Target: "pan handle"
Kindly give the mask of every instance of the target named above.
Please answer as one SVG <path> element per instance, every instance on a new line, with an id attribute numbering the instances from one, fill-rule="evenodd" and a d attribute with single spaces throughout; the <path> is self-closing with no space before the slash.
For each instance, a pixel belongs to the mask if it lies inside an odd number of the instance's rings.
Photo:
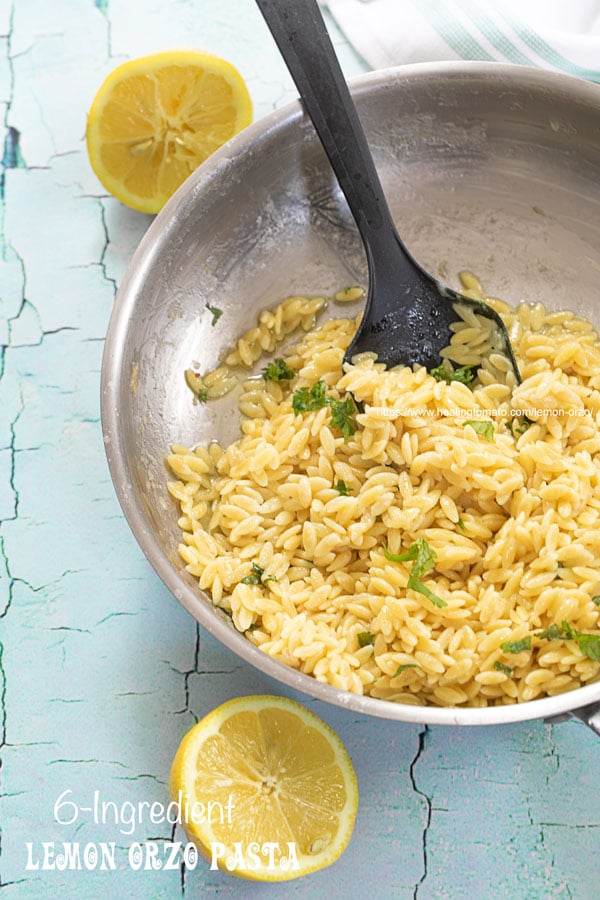
<path id="1" fill-rule="evenodd" d="M 580 720 L 600 737 L 600 703 L 593 703 L 586 706 L 581 707 L 555 716 L 545 717 L 544 721 L 550 723 L 555 724 L 570 720 L 574 718 Z"/>
<path id="2" fill-rule="evenodd" d="M 594 703 L 576 709 L 571 712 L 571 716 L 579 719 L 582 721 L 598 735 L 600 736 L 600 703 Z"/>

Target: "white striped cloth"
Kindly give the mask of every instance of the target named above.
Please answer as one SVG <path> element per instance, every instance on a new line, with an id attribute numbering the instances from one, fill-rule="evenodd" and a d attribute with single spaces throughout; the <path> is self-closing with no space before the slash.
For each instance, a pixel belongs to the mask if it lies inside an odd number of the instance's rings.
<path id="1" fill-rule="evenodd" d="M 373 69 L 406 63 L 457 59 L 499 61 L 539 67 L 565 72 L 600 83 L 600 0 L 322 0 L 353 47 Z"/>

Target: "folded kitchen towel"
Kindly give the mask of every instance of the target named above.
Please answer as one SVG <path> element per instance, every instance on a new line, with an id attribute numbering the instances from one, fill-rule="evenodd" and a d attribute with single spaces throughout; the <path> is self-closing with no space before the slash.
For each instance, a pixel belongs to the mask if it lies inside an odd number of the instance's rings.
<path id="1" fill-rule="evenodd" d="M 497 61 L 540 67 L 565 72 L 600 83 L 600 0 L 322 0 L 353 47 L 373 69 L 406 63 L 457 59 Z"/>

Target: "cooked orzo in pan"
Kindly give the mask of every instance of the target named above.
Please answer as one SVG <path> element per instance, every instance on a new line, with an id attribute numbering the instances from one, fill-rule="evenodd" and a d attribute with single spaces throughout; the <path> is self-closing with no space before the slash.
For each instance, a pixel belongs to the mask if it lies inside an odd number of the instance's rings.
<path id="1" fill-rule="evenodd" d="M 221 395 L 239 381 L 239 369 L 253 366 L 264 351 L 271 353 L 270 362 L 244 385 L 240 399 L 241 437 L 230 446 L 173 447 L 167 461 L 177 479 L 168 488 L 181 506 L 181 557 L 216 605 L 231 615 L 234 625 L 268 655 L 341 689 L 404 703 L 475 707 L 524 701 L 574 688 L 600 677 L 600 341 L 591 324 L 568 312 L 549 312 L 540 304 L 514 307 L 490 299 L 507 324 L 523 383 L 511 384 L 505 361 L 490 349 L 488 320 L 463 316 L 443 364 L 431 371 L 401 367 L 388 371 L 367 355 L 343 367 L 342 358 L 357 326 L 353 319 L 341 318 L 313 324 L 324 300 L 293 297 L 262 315 L 256 328 L 242 337 L 221 368 L 207 376 L 188 371 L 187 381 L 201 401 Z M 301 325 L 306 332 L 297 345 L 272 358 L 277 343 Z M 477 281 L 465 275 L 466 292 L 482 297 Z M 484 368 L 475 368 L 481 353 L 488 358 Z"/>

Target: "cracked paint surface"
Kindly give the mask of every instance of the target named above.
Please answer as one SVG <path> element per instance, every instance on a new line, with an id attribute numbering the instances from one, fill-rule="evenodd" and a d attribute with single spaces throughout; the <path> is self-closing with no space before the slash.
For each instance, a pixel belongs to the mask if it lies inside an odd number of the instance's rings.
<path id="1" fill-rule="evenodd" d="M 245 665 L 201 630 L 161 585 L 136 546 L 115 499 L 104 456 L 99 417 L 99 380 L 103 338 L 119 282 L 151 219 L 123 207 L 104 193 L 88 166 L 84 145 L 85 117 L 95 90 L 108 72 L 124 59 L 170 47 L 197 45 L 233 60 L 249 83 L 257 118 L 296 96 L 294 90 L 252 0 L 56 0 L 5 0 L 0 9 L 0 748 L 0 889 L 6 898 L 89 898 L 111 891 L 119 897 L 262 896 L 261 890 L 199 865 L 195 871 L 133 871 L 126 863 L 127 848 L 135 841 L 183 839 L 178 827 L 143 819 L 134 826 L 82 811 L 67 824 L 54 809 L 63 792 L 79 807 L 92 807 L 95 795 L 125 811 L 143 802 L 167 805 L 169 764 L 184 732 L 215 705 L 241 693 L 292 693 Z M 368 719 L 295 695 L 328 721 L 346 742 L 358 773 L 361 801 L 352 844 L 334 868 L 268 892 L 271 896 L 360 898 L 368 891 L 381 898 L 590 898 L 597 896 L 600 821 L 597 778 L 600 743 L 581 723 L 533 723 L 486 729 L 423 728 Z M 26 841 L 115 841 L 120 865 L 118 873 L 26 870 Z M 347 75 L 358 74 L 363 66 L 334 29 Z"/>

